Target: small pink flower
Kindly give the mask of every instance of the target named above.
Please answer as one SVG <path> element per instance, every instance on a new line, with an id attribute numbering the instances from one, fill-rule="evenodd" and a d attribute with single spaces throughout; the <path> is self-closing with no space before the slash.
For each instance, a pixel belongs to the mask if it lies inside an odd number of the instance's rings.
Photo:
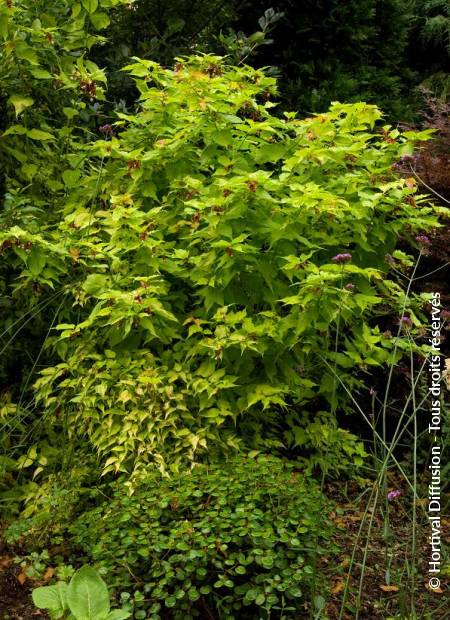
<path id="1" fill-rule="evenodd" d="M 419 245 L 423 246 L 424 247 L 429 247 L 431 244 L 430 238 L 423 234 L 419 234 L 421 235 L 417 235 L 416 238 L 415 238 Z"/>
<path id="2" fill-rule="evenodd" d="M 349 261 L 353 258 L 351 254 L 347 252 L 348 253 L 341 253 L 334 256 L 331 260 L 336 263 L 340 263 L 341 264 Z"/>
<path id="3" fill-rule="evenodd" d="M 410 155 L 403 155 L 400 160 L 400 163 L 404 164 L 406 163 L 410 163 L 414 161 L 414 157 Z"/>
<path id="4" fill-rule="evenodd" d="M 396 499 L 401 495 L 401 491 L 397 489 L 390 491 L 387 495 L 387 499 L 390 501 L 392 501 Z"/>
<path id="5" fill-rule="evenodd" d="M 410 318 L 406 316 L 402 316 L 400 322 L 400 324 L 408 328 L 412 327 L 412 322 Z"/>
<path id="6" fill-rule="evenodd" d="M 348 291 L 353 292 L 355 288 L 355 285 L 352 283 L 347 283 L 344 288 Z"/>

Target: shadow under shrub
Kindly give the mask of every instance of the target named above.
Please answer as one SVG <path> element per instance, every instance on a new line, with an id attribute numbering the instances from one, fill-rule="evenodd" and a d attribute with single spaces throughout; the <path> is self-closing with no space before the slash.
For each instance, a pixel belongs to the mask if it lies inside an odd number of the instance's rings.
<path id="1" fill-rule="evenodd" d="M 128 588 L 134 583 L 145 595 L 152 618 L 190 618 L 208 615 L 221 618 L 238 618 L 296 617 L 295 612 L 310 596 L 314 578 L 314 554 L 328 553 L 333 528 L 327 518 L 322 496 L 318 484 L 294 471 L 293 465 L 273 457 L 261 457 L 254 459 L 240 457 L 223 464 L 196 467 L 191 474 L 177 475 L 169 479 L 161 478 L 157 472 L 153 473 L 129 496 L 123 483 L 119 480 L 112 500 L 81 516 L 73 525 L 74 540 L 98 566 L 107 570 L 109 582 L 120 588 Z"/>

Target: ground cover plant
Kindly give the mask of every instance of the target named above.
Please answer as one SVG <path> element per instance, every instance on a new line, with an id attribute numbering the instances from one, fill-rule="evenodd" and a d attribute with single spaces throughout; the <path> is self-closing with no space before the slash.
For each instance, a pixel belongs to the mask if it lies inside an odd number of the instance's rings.
<path id="1" fill-rule="evenodd" d="M 380 109 L 333 83 L 353 103 L 336 101 L 318 114 L 287 110 L 272 68 L 247 65 L 284 23 L 283 7 L 265 9 L 254 35 L 203 28 L 203 3 L 191 23 L 184 8 L 170 7 L 167 25 L 160 6 L 109 0 L 68 0 L 55 4 L 25 1 L 1 4 L 0 120 L 0 300 L 3 321 L 0 337 L 0 499 L 1 503 L 0 616 L 16 619 L 11 593 L 18 589 L 28 596 L 23 614 L 33 617 L 32 602 L 55 617 L 153 618 L 440 618 L 444 582 L 428 596 L 421 581 L 426 554 L 426 503 L 429 457 L 427 364 L 431 356 L 429 322 L 435 287 L 440 292 L 442 348 L 448 321 L 444 250 L 447 227 L 447 103 L 429 96 L 430 113 L 420 131 L 389 125 Z M 392 25 L 383 46 L 384 87 L 398 82 L 400 62 L 391 57 L 393 31 L 405 47 L 408 21 Z M 136 36 L 129 50 L 116 47 L 138 13 L 155 29 L 150 40 Z M 370 5 L 364 51 L 387 17 Z M 218 6 L 213 18 L 222 24 L 234 14 L 232 2 Z M 319 108 L 329 95 L 324 91 L 301 94 Z M 345 70 L 368 72 L 350 53 Z M 441 447 L 448 436 L 448 414 L 443 403 Z M 332 20 L 341 25 L 344 7 L 337 1 Z M 371 80 L 359 94 L 373 100 Z M 442 548 L 443 576 L 448 571 L 445 544 Z M 134 45 L 148 57 L 129 56 Z M 403 509 L 411 539 L 397 513 Z M 228 56 L 211 53 L 220 44 Z M 394 531 L 405 543 L 396 546 Z"/>
<path id="2" fill-rule="evenodd" d="M 115 485 L 113 498 L 91 511 L 84 513 L 70 528 L 76 544 L 81 545 L 86 555 L 108 571 L 110 582 L 129 588 L 136 579 L 141 583 L 146 605 L 154 619 L 166 617 L 170 613 L 171 617 L 188 619 L 209 614 L 225 618 L 281 615 L 287 618 L 295 617 L 300 603 L 312 594 L 314 578 L 314 557 L 333 548 L 330 540 L 333 529 L 325 514 L 321 515 L 325 508 L 318 484 L 305 479 L 280 459 L 261 456 L 247 459 L 238 458 L 206 468 L 198 466 L 189 477 L 177 475 L 161 482 L 158 476 L 149 477 L 130 498 L 123 483 Z M 319 607 L 324 601 L 320 598 L 316 602 Z M 313 529 L 318 526 L 317 536 Z"/>

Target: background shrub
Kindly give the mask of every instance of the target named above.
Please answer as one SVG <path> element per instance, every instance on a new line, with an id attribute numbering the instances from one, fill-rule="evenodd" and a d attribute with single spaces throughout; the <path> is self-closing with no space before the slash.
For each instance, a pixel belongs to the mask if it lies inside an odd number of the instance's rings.
<path id="1" fill-rule="evenodd" d="M 208 467 L 198 466 L 190 473 L 162 480 L 157 473 L 142 483 L 131 497 L 127 495 L 122 481 L 117 482 L 113 497 L 94 510 L 86 512 L 71 527 L 74 542 L 82 547 L 86 555 L 107 571 L 109 581 L 118 588 L 139 587 L 144 593 L 151 619 L 172 618 L 187 620 L 209 613 L 219 618 L 262 618 L 277 617 L 294 618 L 303 601 L 311 595 L 315 554 L 330 553 L 332 529 L 326 515 L 327 510 L 317 484 L 295 472 L 293 466 L 273 457 L 260 456 L 256 459 L 238 458 Z"/>
<path id="2" fill-rule="evenodd" d="M 168 67 L 176 56 L 200 52 L 229 54 L 236 65 L 236 50 L 246 51 L 242 56 L 255 66 L 272 66 L 279 76 L 283 101 L 288 108 L 298 110 L 302 115 L 327 110 L 332 101 L 364 101 L 377 104 L 394 118 L 408 117 L 415 102 L 410 89 L 417 80 L 414 63 L 409 61 L 409 35 L 416 22 L 425 23 L 425 8 L 412 0 L 332 0 L 293 2 L 289 0 L 272 1 L 234 0 L 212 2 L 196 1 L 194 12 L 190 0 L 180 0 L 166 4 L 152 0 L 136 0 L 131 10 L 125 6 L 116 11 L 110 30 L 111 42 L 94 50 L 94 56 L 102 66 L 108 66 L 113 80 L 113 92 L 129 102 L 129 96 L 117 70 L 127 57 L 135 56 L 156 61 Z M 264 39 L 264 16 L 268 11 L 277 16 L 268 47 L 254 46 Z M 421 28 L 418 23 L 414 39 L 421 38 Z"/>
<path id="3" fill-rule="evenodd" d="M 326 110 L 332 101 L 362 101 L 375 103 L 394 118 L 410 114 L 410 88 L 414 78 L 414 72 L 408 62 L 406 53 L 409 33 L 413 23 L 414 2 L 401 0 L 306 0 L 300 3 L 289 0 L 256 2 L 247 0 L 241 8 L 239 15 L 239 26 L 247 31 L 263 9 L 272 6 L 284 13 L 273 34 L 274 44 L 268 48 L 263 48 L 257 58 L 257 63 L 275 65 L 282 75 L 281 90 L 289 108 L 298 110 L 303 115 Z"/>

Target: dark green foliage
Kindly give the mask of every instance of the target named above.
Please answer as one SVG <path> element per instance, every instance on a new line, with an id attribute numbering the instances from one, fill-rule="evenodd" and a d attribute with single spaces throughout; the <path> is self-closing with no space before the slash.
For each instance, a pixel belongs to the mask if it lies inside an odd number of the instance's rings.
<path id="1" fill-rule="evenodd" d="M 115 11 L 108 33 L 109 43 L 94 49 L 94 56 L 101 66 L 108 66 L 113 98 L 131 102 L 135 92 L 132 84 L 119 70 L 127 58 L 134 55 L 170 66 L 177 55 L 202 51 L 229 55 L 231 63 L 245 57 L 251 64 L 271 66 L 279 74 L 282 98 L 289 109 L 296 109 L 302 114 L 326 110 L 332 101 L 364 101 L 378 104 L 391 118 L 405 120 L 411 116 L 421 103 L 413 89 L 430 71 L 422 57 L 425 52 L 427 62 L 431 52 L 435 72 L 445 70 L 438 54 L 449 37 L 446 1 L 414 0 L 308 0 L 299 3 L 293 0 L 266 0 L 262 2 L 230 0 L 212 2 L 181 0 L 172 3 L 162 3 L 155 0 L 139 0 Z M 264 15 L 274 15 L 270 21 L 271 45 L 260 47 L 261 42 L 270 42 L 265 35 Z"/>
<path id="2" fill-rule="evenodd" d="M 446 54 L 448 59 L 450 59 L 450 5 L 447 0 L 418 0 L 417 4 L 418 12 L 417 18 L 421 28 L 421 35 L 423 40 L 429 48 L 433 47 Z"/>
<path id="3" fill-rule="evenodd" d="M 138 0 L 128 5 L 121 6 L 114 11 L 108 34 L 111 43 L 104 48 L 107 53 L 111 53 L 120 45 L 125 58 L 135 54 L 140 57 L 158 61 L 164 65 L 171 64 L 175 56 L 188 53 L 196 49 L 202 49 L 213 41 L 218 31 L 233 19 L 233 0 L 178 0 L 168 3 L 164 3 L 157 0 Z"/>
<path id="4" fill-rule="evenodd" d="M 315 554 L 330 553 L 330 539 L 332 532 L 323 501 L 318 487 L 281 460 L 262 456 L 256 459 L 236 459 L 209 467 L 197 467 L 190 473 L 163 480 L 155 473 L 139 486 L 131 497 L 126 495 L 122 481 L 118 481 L 112 499 L 79 518 L 71 528 L 75 543 L 80 544 L 86 555 L 107 571 L 109 582 L 117 587 L 127 587 L 137 580 L 141 581 L 151 618 L 176 618 L 182 620 L 204 616 L 206 609 L 216 618 L 278 618 L 284 608 L 284 618 L 295 618 L 301 604 L 310 597 Z"/>
<path id="5" fill-rule="evenodd" d="M 375 103 L 389 114 L 397 118 L 408 112 L 408 92 L 413 75 L 408 69 L 405 52 L 413 13 L 413 2 L 401 0 L 308 0 L 299 3 L 294 0 L 282 0 L 276 4 L 276 9 L 284 12 L 284 17 L 277 25 L 274 35 L 274 44 L 260 53 L 258 63 L 276 65 L 282 76 L 280 89 L 290 108 L 298 109 L 301 114 L 326 110 L 331 101 L 363 101 Z M 265 7 L 273 6 L 272 0 L 257 3 L 250 0 L 241 7 L 239 23 L 245 31 Z"/>
<path id="6" fill-rule="evenodd" d="M 409 61 L 416 69 L 420 76 L 420 81 L 436 95 L 444 99 L 448 99 L 450 91 L 450 3 L 446 0 L 417 0 L 415 13 L 414 28 L 410 36 L 410 44 L 408 52 Z"/>
<path id="7" fill-rule="evenodd" d="M 137 0 L 132 3 L 121 6 L 113 12 L 111 24 L 108 30 L 108 40 L 105 44 L 97 46 L 93 51 L 94 58 L 102 66 L 108 66 L 109 82 L 111 95 L 116 101 L 120 99 L 131 104 L 137 97 L 133 82 L 121 70 L 131 56 L 136 56 L 157 61 L 164 65 L 172 65 L 175 57 L 182 54 L 191 53 L 195 50 L 207 51 L 213 47 L 218 32 L 233 20 L 233 0 L 177 0 L 169 2 L 161 2 L 157 0 Z"/>

